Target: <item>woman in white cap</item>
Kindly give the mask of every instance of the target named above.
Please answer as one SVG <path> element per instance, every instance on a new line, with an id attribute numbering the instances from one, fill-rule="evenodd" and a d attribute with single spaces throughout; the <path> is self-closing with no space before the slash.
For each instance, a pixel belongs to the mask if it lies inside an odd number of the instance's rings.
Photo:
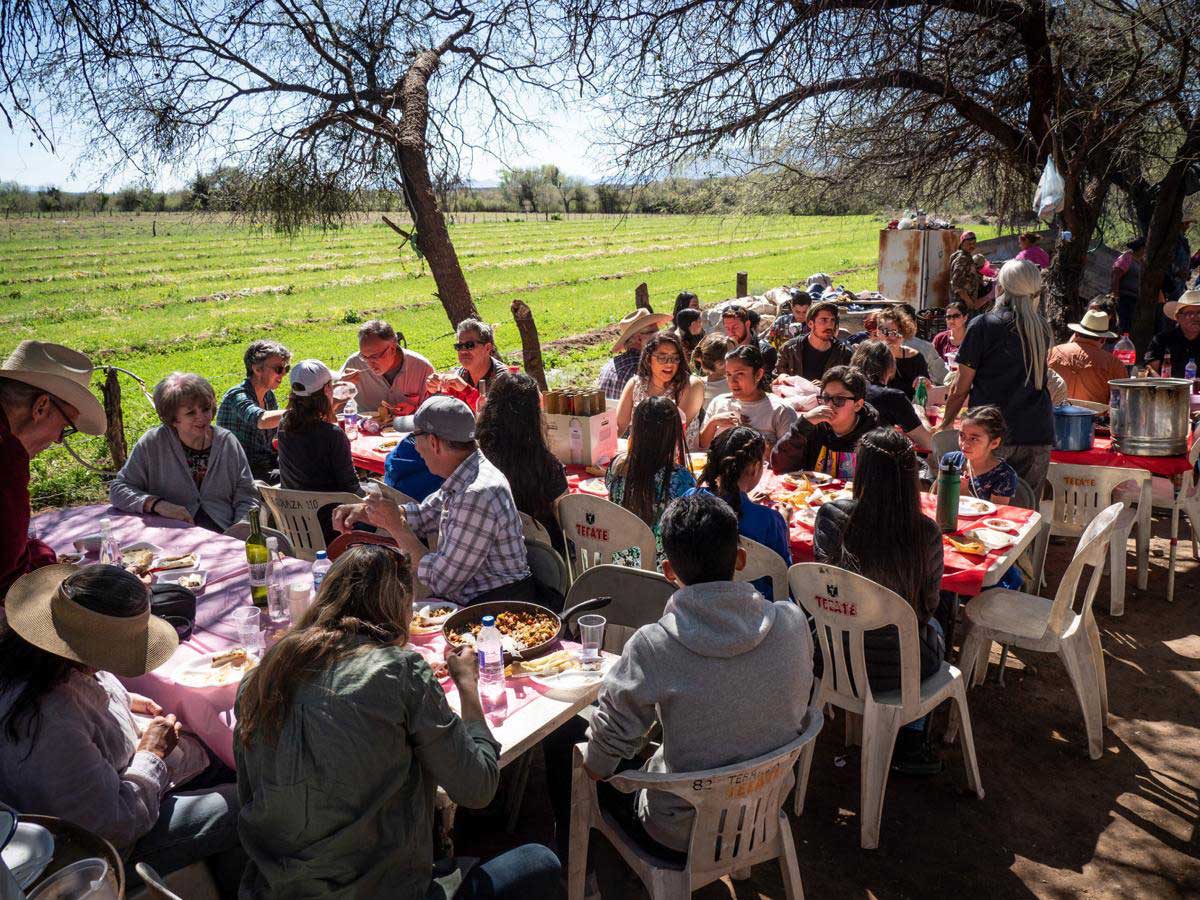
<path id="1" fill-rule="evenodd" d="M 8 587 L 22 574 L 57 561 L 51 547 L 28 536 L 31 513 L 29 490 L 31 459 L 77 430 L 96 435 L 104 434 L 107 422 L 104 410 L 89 388 L 93 368 L 89 357 L 61 345 L 25 340 L 11 353 L 0 368 L 0 519 L 5 525 L 0 531 L 0 607 Z"/>
<path id="2" fill-rule="evenodd" d="M 60 816 L 91 830 L 112 843 L 132 862 L 145 861 L 164 874 L 215 854 L 213 871 L 224 896 L 233 896 L 244 863 L 236 833 L 237 803 L 232 771 L 211 761 L 202 744 L 181 732 L 182 725 L 151 700 L 128 692 L 118 679 L 142 676 L 169 660 L 179 644 L 172 625 L 150 613 L 149 592 L 137 577 L 117 567 L 54 565 L 20 577 L 8 592 L 5 620 L 0 627 L 0 798 L 24 813 Z"/>
<path id="3" fill-rule="evenodd" d="M 199 375 L 175 372 L 162 379 L 154 388 L 153 403 L 162 424 L 147 431 L 135 445 L 127 461 L 109 487 L 111 504 L 126 512 L 165 516 L 221 532 L 245 518 L 256 497 L 251 469 L 242 445 L 230 431 L 212 424 L 216 411 L 215 393 L 210 383 Z"/>

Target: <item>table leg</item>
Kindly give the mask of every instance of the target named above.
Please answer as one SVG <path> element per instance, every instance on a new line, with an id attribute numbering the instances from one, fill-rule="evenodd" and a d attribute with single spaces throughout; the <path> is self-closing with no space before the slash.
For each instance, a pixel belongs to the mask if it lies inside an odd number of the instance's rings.
<path id="1" fill-rule="evenodd" d="M 1147 479 L 1142 487 L 1139 515 L 1137 543 L 1138 573 L 1138 590 L 1146 590 L 1148 581 L 1148 565 L 1152 507 L 1151 480 Z"/>

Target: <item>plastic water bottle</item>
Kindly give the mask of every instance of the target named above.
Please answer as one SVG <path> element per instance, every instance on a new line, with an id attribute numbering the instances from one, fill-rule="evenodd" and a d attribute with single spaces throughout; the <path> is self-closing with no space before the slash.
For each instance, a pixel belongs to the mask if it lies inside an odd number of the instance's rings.
<path id="1" fill-rule="evenodd" d="M 267 540 L 267 545 L 269 556 L 267 574 L 268 600 L 268 612 L 271 620 L 278 623 L 287 621 L 289 613 L 289 598 L 282 582 L 282 572 L 278 562 L 278 539 L 270 536 Z"/>
<path id="2" fill-rule="evenodd" d="M 119 567 L 123 565 L 123 555 L 119 542 L 113 534 L 111 518 L 106 517 L 101 519 L 100 525 L 101 531 L 101 541 L 99 555 L 100 563 Z"/>
<path id="3" fill-rule="evenodd" d="M 1128 376 L 1132 377 L 1133 369 L 1136 364 L 1136 349 L 1127 332 L 1124 332 L 1122 337 L 1116 344 L 1113 349 L 1114 356 L 1126 367 Z"/>
<path id="4" fill-rule="evenodd" d="M 317 595 L 324 577 L 331 567 L 331 562 L 328 560 L 326 551 L 317 551 L 316 558 L 311 565 L 311 569 L 313 581 L 313 597 Z"/>
<path id="5" fill-rule="evenodd" d="M 476 649 L 479 661 L 479 687 L 481 704 L 486 717 L 495 721 L 503 720 L 507 713 L 507 703 L 501 635 L 495 624 L 495 616 L 483 616 L 482 626 L 476 642 Z"/>
<path id="6" fill-rule="evenodd" d="M 358 409 L 355 399 L 351 398 L 345 405 L 343 409 L 346 436 L 350 441 L 354 441 L 358 436 L 359 429 L 358 424 L 359 420 Z"/>
<path id="7" fill-rule="evenodd" d="M 1185 378 L 1193 383 L 1191 390 L 1193 394 L 1198 393 L 1197 388 L 1197 365 L 1195 359 L 1190 359 L 1185 367 Z"/>

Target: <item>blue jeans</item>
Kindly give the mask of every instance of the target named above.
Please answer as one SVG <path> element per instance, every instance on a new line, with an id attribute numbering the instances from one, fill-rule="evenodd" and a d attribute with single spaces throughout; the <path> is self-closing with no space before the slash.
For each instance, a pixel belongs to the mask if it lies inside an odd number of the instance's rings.
<path id="1" fill-rule="evenodd" d="M 238 805 L 236 784 L 221 784 L 211 788 L 167 794 L 162 800 L 158 819 L 152 829 L 135 844 L 127 864 L 127 880 L 133 876 L 135 862 L 146 862 L 163 876 L 201 860 L 208 860 L 211 872 L 222 897 L 236 896 L 246 858 L 240 846 L 237 831 Z"/>
<path id="2" fill-rule="evenodd" d="M 549 848 L 539 844 L 526 844 L 498 856 L 473 868 L 469 873 L 455 896 L 455 900 L 534 900 L 556 897 L 559 891 L 560 865 L 557 856 Z"/>

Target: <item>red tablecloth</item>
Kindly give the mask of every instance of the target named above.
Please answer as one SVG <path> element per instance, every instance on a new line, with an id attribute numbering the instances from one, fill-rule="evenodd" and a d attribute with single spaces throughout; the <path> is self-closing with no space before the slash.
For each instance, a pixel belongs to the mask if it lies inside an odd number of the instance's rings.
<path id="1" fill-rule="evenodd" d="M 1168 478 L 1184 473 L 1191 468 L 1187 455 L 1160 457 L 1137 456 L 1125 454 L 1112 450 L 1112 438 L 1097 436 L 1094 440 L 1092 450 L 1077 452 L 1053 450 L 1050 457 L 1053 462 L 1081 465 L 1106 466 L 1145 470 L 1157 475 Z"/>
<path id="2" fill-rule="evenodd" d="M 379 435 L 361 435 L 351 443 L 351 450 L 353 465 L 358 468 L 380 475 L 384 473 L 385 460 L 391 449 L 395 446 L 393 442 L 404 436 L 393 432 Z M 381 444 L 387 444 L 386 449 L 379 449 Z"/>

